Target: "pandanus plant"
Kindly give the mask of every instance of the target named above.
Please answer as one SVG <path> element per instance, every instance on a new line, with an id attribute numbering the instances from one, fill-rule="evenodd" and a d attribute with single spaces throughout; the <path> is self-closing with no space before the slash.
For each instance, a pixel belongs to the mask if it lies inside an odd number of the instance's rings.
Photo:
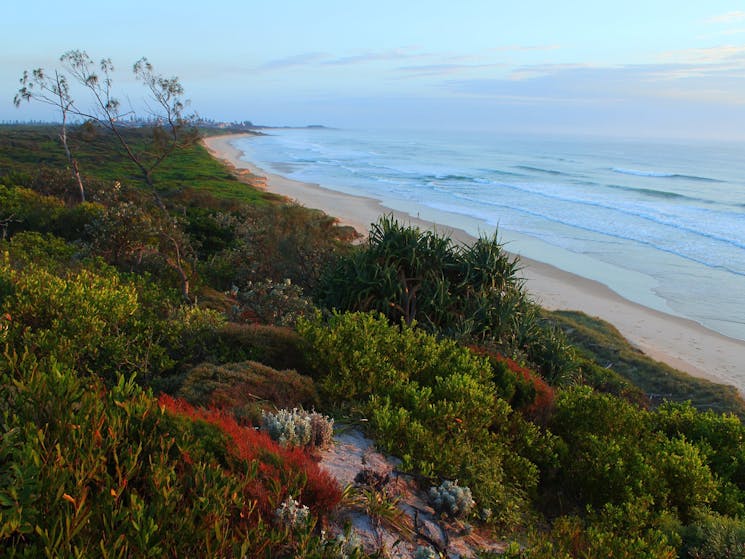
<path id="1" fill-rule="evenodd" d="M 367 244 L 338 262 L 324 277 L 321 289 L 323 304 L 343 310 L 380 311 L 394 323 L 417 323 L 430 330 L 461 338 L 492 339 L 496 337 L 505 340 L 513 338 L 514 318 L 527 314 L 524 307 L 529 304 L 522 281 L 516 276 L 520 269 L 518 259 L 507 254 L 498 240 L 496 232 L 492 237 L 481 237 L 471 245 L 459 245 L 446 235 L 401 224 L 391 216 L 383 216 L 377 223 L 372 225 Z"/>

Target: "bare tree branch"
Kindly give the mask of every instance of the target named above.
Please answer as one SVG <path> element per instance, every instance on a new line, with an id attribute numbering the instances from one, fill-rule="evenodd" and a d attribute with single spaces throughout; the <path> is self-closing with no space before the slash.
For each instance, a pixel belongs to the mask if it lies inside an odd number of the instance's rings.
<path id="1" fill-rule="evenodd" d="M 81 202 L 85 202 L 85 190 L 77 160 L 72 154 L 67 139 L 67 123 L 69 114 L 77 114 L 74 102 L 70 94 L 68 81 L 65 75 L 55 70 L 54 76 L 47 76 L 42 68 L 37 68 L 30 74 L 25 70 L 20 82 L 21 86 L 14 98 L 14 103 L 18 108 L 23 101 L 29 102 L 33 100 L 56 107 L 60 112 L 61 122 L 59 138 L 63 146 L 67 160 L 70 164 L 72 174 L 78 185 Z"/>
<path id="2" fill-rule="evenodd" d="M 84 192 L 77 165 L 67 145 L 67 128 L 68 116 L 73 116 L 96 123 L 111 132 L 118 141 L 127 158 L 135 165 L 143 179 L 150 188 L 159 206 L 163 206 L 153 183 L 153 172 L 174 152 L 193 143 L 198 137 L 192 125 L 192 117 L 185 117 L 184 112 L 188 102 L 183 99 L 184 89 L 177 77 L 167 78 L 155 72 L 153 65 L 145 58 L 139 60 L 131 67 L 136 78 L 144 85 L 146 92 L 145 104 L 152 120 L 152 138 L 143 142 L 134 142 L 125 135 L 123 119 L 136 114 L 133 109 L 122 111 L 120 102 L 114 95 L 114 65 L 110 58 L 101 59 L 98 64 L 83 50 L 70 50 L 59 57 L 63 69 L 54 71 L 54 76 L 48 76 L 41 68 L 23 74 L 20 88 L 14 99 L 16 106 L 23 101 L 34 100 L 57 107 L 62 115 L 62 130 L 60 136 L 73 171 L 81 188 L 81 199 L 84 199 Z M 86 106 L 79 105 L 71 98 L 68 81 L 79 83 L 90 95 L 90 103 Z"/>

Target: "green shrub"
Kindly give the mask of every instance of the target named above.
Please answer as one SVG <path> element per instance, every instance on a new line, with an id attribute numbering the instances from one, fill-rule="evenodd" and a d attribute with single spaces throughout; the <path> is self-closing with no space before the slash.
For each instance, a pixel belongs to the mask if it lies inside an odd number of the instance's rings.
<path id="1" fill-rule="evenodd" d="M 321 384 L 330 398 L 338 404 L 347 399 L 364 399 L 373 394 L 387 393 L 407 381 L 430 386 L 436 379 L 457 370 L 494 390 L 490 382 L 490 370 L 486 362 L 451 340 L 439 340 L 433 335 L 407 325 L 391 326 L 383 316 L 369 313 L 334 313 L 325 325 L 317 317 L 313 322 L 305 320 L 298 323 L 298 330 L 310 347 L 309 363 L 317 375 L 322 377 Z"/>
<path id="2" fill-rule="evenodd" d="M 684 435 L 674 434 L 670 437 L 656 430 L 657 413 L 646 411 L 623 399 L 607 394 L 594 393 L 587 387 L 562 392 L 558 399 L 550 427 L 565 443 L 560 466 L 550 475 L 545 476 L 547 484 L 562 492 L 562 507 L 583 507 L 588 504 L 597 510 L 607 506 L 623 507 L 632 502 L 647 500 L 652 503 L 654 512 L 672 514 L 680 523 L 687 524 L 694 517 L 718 502 L 723 485 L 708 464 L 710 449 L 695 444 Z"/>
<path id="3" fill-rule="evenodd" d="M 261 419 L 261 412 L 271 408 L 305 407 L 312 408 L 319 404 L 318 396 L 312 380 L 291 370 L 280 371 L 253 361 L 219 365 L 203 363 L 193 368 L 184 375 L 177 395 L 194 405 L 205 407 L 214 407 L 230 412 L 238 418 L 248 420 L 258 425 Z"/>
<path id="4" fill-rule="evenodd" d="M 675 542 L 671 542 L 661 530 L 649 524 L 646 509 L 643 505 L 639 511 L 629 508 L 618 509 L 610 506 L 606 507 L 600 514 L 592 515 L 587 521 L 576 517 L 560 517 L 555 521 L 549 538 L 544 538 L 542 542 L 529 549 L 521 556 L 525 559 L 545 559 L 564 558 L 569 559 L 594 558 L 643 559 L 673 559 L 677 558 Z"/>
<path id="5" fill-rule="evenodd" d="M 13 269 L 7 261 L 0 265 L 0 283 L 6 286 L 6 293 L 0 301 L 0 311 L 11 317 L 6 340 L 18 351 L 24 346 L 39 357 L 63 363 L 83 372 L 94 373 L 112 380 L 117 372 L 145 372 L 169 366 L 161 347 L 153 343 L 154 328 L 152 324 L 141 320 L 142 315 L 137 292 L 133 286 L 123 282 L 117 274 L 110 270 L 69 272 L 62 278 L 33 263 L 20 270 Z"/>
<path id="6" fill-rule="evenodd" d="M 724 559 L 745 557 L 745 521 L 741 518 L 732 518 L 710 514 L 705 515 L 683 531 L 683 543 L 680 558 L 685 559 Z"/>
<path id="7" fill-rule="evenodd" d="M 8 187 L 0 185 L 0 219 L 9 219 L 8 236 L 12 236 L 15 232 L 25 230 L 32 230 L 46 233 L 54 230 L 61 215 L 64 211 L 64 205 L 62 201 L 54 197 L 40 195 L 30 189 L 18 187 Z"/>
<path id="8" fill-rule="evenodd" d="M 10 364 L 11 383 L 6 372 L 2 384 L 2 401 L 7 403 L 0 442 L 0 554 L 4 556 L 159 557 L 167 554 L 238 553 L 269 539 L 263 526 L 236 523 L 239 513 L 248 511 L 251 505 L 238 497 L 246 480 L 224 471 L 207 449 L 226 445 L 217 428 L 199 429 L 199 433 L 163 414 L 153 399 L 146 396 L 131 382 L 118 381 L 108 393 L 94 379 L 85 381 L 66 369 L 53 365 L 43 370 L 29 359 L 19 365 Z"/>
<path id="9" fill-rule="evenodd" d="M 548 455 L 552 453 L 552 439 L 541 435 L 511 410 L 505 401 L 496 397 L 496 386 L 490 381 L 491 371 L 486 361 L 452 341 L 442 340 L 408 325 L 391 326 L 384 316 L 361 313 L 332 315 L 326 324 L 318 318 L 313 322 L 301 321 L 297 327 L 309 346 L 309 359 L 325 393 L 333 402 L 362 409 L 381 447 L 403 459 L 403 468 L 413 469 L 424 475 L 459 479 L 468 485 L 481 505 L 495 510 L 495 520 L 507 523 L 518 522 L 526 504 L 526 497 L 537 485 L 537 468 L 525 455 Z"/>
<path id="10" fill-rule="evenodd" d="M 563 456 L 561 465 L 556 472 L 556 488 L 562 492 L 565 506 L 590 504 L 597 508 L 609 503 L 620 503 L 635 495 L 647 494 L 655 488 L 664 486 L 654 476 L 655 472 L 651 449 L 654 445 L 648 413 L 623 400 L 604 394 L 598 394 L 585 387 L 563 391 L 556 400 L 555 411 L 549 426 L 553 433 L 561 437 L 566 443 L 566 452 Z"/>
<path id="11" fill-rule="evenodd" d="M 164 326 L 164 338 L 163 342 L 167 347 L 170 357 L 182 367 L 195 364 L 206 359 L 212 350 L 214 341 L 220 331 L 226 324 L 226 320 L 223 314 L 217 311 L 188 304 L 183 304 L 173 307 L 168 307 L 166 312 L 167 322 Z"/>
<path id="12" fill-rule="evenodd" d="M 302 290 L 299 286 L 292 284 L 291 280 L 287 279 L 281 282 L 274 282 L 270 280 L 258 282 L 249 282 L 240 290 L 235 290 L 237 304 L 232 316 L 235 320 L 282 326 L 293 326 L 300 317 L 312 314 L 314 307 L 310 300 L 303 296 Z"/>
<path id="13" fill-rule="evenodd" d="M 712 472 L 706 463 L 707 456 L 696 446 L 692 444 L 683 437 L 663 440 L 657 447 L 656 469 L 667 487 L 667 495 L 664 501 L 666 507 L 675 510 L 683 523 L 688 523 L 696 511 L 705 509 L 718 498 L 719 485 Z"/>
<path id="14" fill-rule="evenodd" d="M 265 325 L 228 323 L 215 331 L 199 339 L 200 344 L 197 351 L 188 357 L 188 361 L 194 363 L 205 361 L 216 363 L 226 363 L 250 360 L 257 361 L 279 370 L 292 369 L 305 372 L 307 367 L 301 340 L 297 333 L 289 328 Z"/>
<path id="15" fill-rule="evenodd" d="M 10 264 L 15 268 L 22 268 L 33 264 L 55 272 L 60 275 L 79 264 L 80 248 L 67 242 L 62 239 L 51 234 L 45 234 L 33 231 L 23 231 L 15 234 L 10 241 L 0 241 L 0 254 L 7 251 Z"/>
<path id="16" fill-rule="evenodd" d="M 311 210 L 295 204 L 269 204 L 261 206 L 246 207 L 228 222 L 222 225 L 231 228 L 235 236 L 232 246 L 213 256 L 209 262 L 208 275 L 216 285 L 226 289 L 233 285 L 246 285 L 249 281 L 260 282 L 270 280 L 277 283 L 289 278 L 293 283 L 309 293 L 315 289 L 322 271 L 339 251 L 343 253 L 351 236 L 346 228 L 338 226 L 335 219 L 317 210 Z"/>
<path id="17" fill-rule="evenodd" d="M 745 433 L 745 427 L 739 418 L 731 414 L 721 414 L 711 411 L 698 411 L 689 403 L 676 403 L 668 402 L 661 405 L 652 417 L 655 427 L 671 438 L 682 437 L 698 447 L 712 471 L 721 480 L 731 486 L 731 491 L 736 492 L 736 499 L 741 502 L 745 502 Z M 720 510 L 726 514 L 742 514 L 742 509 L 738 507 L 738 510 Z"/>
<path id="18" fill-rule="evenodd" d="M 43 195 L 26 188 L 16 187 L 7 187 L 0 184 L 0 222 L 7 220 L 7 228 L 0 232 L 1 239 L 3 231 L 7 237 L 11 237 L 19 231 L 36 231 L 42 233 L 50 233 L 68 240 L 86 238 L 86 226 L 98 219 L 105 209 L 99 204 L 89 202 L 67 206 L 57 197 Z"/>

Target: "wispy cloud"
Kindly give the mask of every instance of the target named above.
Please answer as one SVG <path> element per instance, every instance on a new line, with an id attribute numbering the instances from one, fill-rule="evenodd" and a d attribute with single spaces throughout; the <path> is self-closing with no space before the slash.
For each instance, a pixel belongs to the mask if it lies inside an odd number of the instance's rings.
<path id="1" fill-rule="evenodd" d="M 593 102 L 617 103 L 637 99 L 682 99 L 731 105 L 744 105 L 745 99 L 745 64 L 690 65 L 668 63 L 660 64 L 621 65 L 612 67 L 605 67 L 576 64 L 526 66 L 515 70 L 503 78 L 453 79 L 441 82 L 444 87 L 456 94 L 505 100 L 519 100 L 523 103 L 544 103 L 548 98 L 559 104 Z"/>
<path id="2" fill-rule="evenodd" d="M 259 66 L 259 70 L 275 70 L 284 69 L 317 63 L 328 58 L 329 54 L 318 52 L 312 52 L 310 53 L 305 53 L 269 61 Z"/>
<path id="3" fill-rule="evenodd" d="M 745 20 L 745 11 L 731 11 L 726 13 L 710 17 L 705 20 L 706 23 L 729 23 L 734 22 L 741 21 Z"/>
<path id="4" fill-rule="evenodd" d="M 259 70 L 267 71 L 280 70 L 311 65 L 320 66 L 339 66 L 367 64 L 379 61 L 397 61 L 418 59 L 429 56 L 415 51 L 415 46 L 381 51 L 367 51 L 346 56 L 336 56 L 329 53 L 317 52 L 303 53 L 269 61 L 259 66 Z"/>
<path id="5" fill-rule="evenodd" d="M 745 28 L 737 28 L 733 29 L 722 30 L 717 32 L 698 35 L 696 38 L 700 40 L 705 40 L 720 37 L 737 35 L 745 33 Z"/>
<path id="6" fill-rule="evenodd" d="M 561 71 L 582 69 L 590 66 L 585 64 L 562 63 L 560 64 L 537 64 L 519 67 L 510 72 L 509 79 L 514 81 L 539 77 L 554 74 Z"/>
<path id="7" fill-rule="evenodd" d="M 340 65 L 361 64 L 379 61 L 401 60 L 419 58 L 426 56 L 412 50 L 411 48 L 400 48 L 383 51 L 369 51 L 353 55 L 328 59 L 323 61 L 322 64 L 327 65 Z"/>
<path id="8" fill-rule="evenodd" d="M 733 35 L 745 33 L 745 28 L 736 28 L 738 29 L 733 29 L 725 30 L 720 32 L 721 35 Z"/>
<path id="9" fill-rule="evenodd" d="M 522 45 L 509 45 L 498 47 L 490 48 L 489 51 L 496 52 L 517 52 L 540 51 L 550 51 L 557 50 L 563 48 L 559 45 L 530 45 L 526 46 Z"/>
<path id="10" fill-rule="evenodd" d="M 260 65 L 257 69 L 262 71 L 283 70 L 306 66 L 324 67 L 341 66 L 355 66 L 380 62 L 393 62 L 394 66 L 389 69 L 411 76 L 424 76 L 447 75 L 487 68 L 493 68 L 502 66 L 502 64 L 482 63 L 483 57 L 450 53 L 420 52 L 417 47 L 402 47 L 402 48 L 374 51 L 366 51 L 344 56 L 335 56 L 328 53 L 318 52 L 305 53 L 272 60 Z M 410 61 L 408 65 L 395 67 L 396 62 L 400 63 Z M 521 48 L 534 48 L 532 47 L 510 47 L 510 49 Z M 422 63 L 414 64 L 415 60 Z"/>
<path id="11" fill-rule="evenodd" d="M 473 64 L 442 63 L 438 64 L 428 64 L 397 67 L 397 71 L 401 72 L 409 77 L 434 76 L 445 76 L 458 74 L 470 71 L 494 68 L 502 68 L 506 65 L 497 63 Z"/>
<path id="12" fill-rule="evenodd" d="M 739 59 L 745 54 L 745 46 L 741 45 L 726 45 L 716 47 L 685 49 L 665 52 L 660 55 L 660 59 L 664 61 L 675 62 L 685 64 L 716 64 Z"/>
<path id="13" fill-rule="evenodd" d="M 460 55 L 424 54 L 419 57 L 432 60 L 430 64 L 418 64 L 401 66 L 395 69 L 407 77 L 444 76 L 448 76 L 484 70 L 508 68 L 509 64 L 502 62 L 489 62 L 495 58 L 494 53 L 521 52 L 550 51 L 560 49 L 560 45 L 507 45 L 503 46 L 490 48 L 482 52 L 480 56 L 472 55 Z"/>

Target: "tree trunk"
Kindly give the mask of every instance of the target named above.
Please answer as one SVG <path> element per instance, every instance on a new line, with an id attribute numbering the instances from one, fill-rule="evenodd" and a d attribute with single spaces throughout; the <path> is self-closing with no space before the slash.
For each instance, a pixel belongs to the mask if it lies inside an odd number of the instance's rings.
<path id="1" fill-rule="evenodd" d="M 76 159 L 72 157 L 72 155 L 67 142 L 66 123 L 67 117 L 67 111 L 62 111 L 62 124 L 59 137 L 62 143 L 67 158 L 71 166 L 73 177 L 75 178 L 78 185 L 81 203 L 86 201 L 84 185 L 79 171 L 79 167 Z"/>
<path id="2" fill-rule="evenodd" d="M 86 201 L 85 191 L 81 176 L 79 170 L 77 159 L 71 159 L 71 164 L 73 171 L 74 176 L 76 179 L 78 184 L 80 197 L 82 203 Z"/>

